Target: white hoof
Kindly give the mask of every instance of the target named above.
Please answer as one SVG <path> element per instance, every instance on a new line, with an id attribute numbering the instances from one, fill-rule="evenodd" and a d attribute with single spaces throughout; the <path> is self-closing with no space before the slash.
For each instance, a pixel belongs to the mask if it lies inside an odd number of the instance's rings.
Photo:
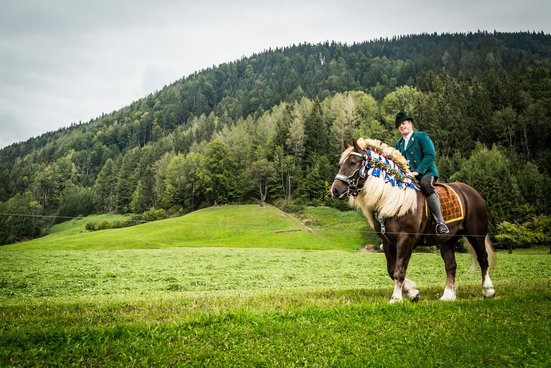
<path id="1" fill-rule="evenodd" d="M 418 301 L 420 297 L 420 293 L 418 290 L 414 289 L 409 289 L 407 293 L 407 298 L 411 301 L 416 302 Z"/>
<path id="2" fill-rule="evenodd" d="M 484 278 L 484 281 L 482 285 L 483 293 L 484 297 L 488 298 L 492 298 L 495 297 L 495 291 L 489 275 L 487 273 Z"/>
<path id="3" fill-rule="evenodd" d="M 406 297 L 410 300 L 414 302 L 418 301 L 420 297 L 420 293 L 417 289 L 417 284 L 413 281 L 406 278 L 403 284 L 402 290 L 406 293 Z"/>
<path id="4" fill-rule="evenodd" d="M 399 303 L 403 302 L 403 298 L 397 298 L 393 297 L 389 300 L 389 304 L 392 304 Z"/>
<path id="5" fill-rule="evenodd" d="M 456 295 L 455 290 L 450 288 L 445 288 L 443 296 L 439 299 L 442 301 L 455 301 L 456 299 Z"/>
<path id="6" fill-rule="evenodd" d="M 491 288 L 483 288 L 483 293 L 484 297 L 489 298 L 494 298 L 496 293 L 495 294 L 495 289 Z"/>
<path id="7" fill-rule="evenodd" d="M 446 296 L 444 295 L 438 300 L 443 301 L 454 301 L 456 300 L 456 296 L 455 295 L 453 296 Z"/>

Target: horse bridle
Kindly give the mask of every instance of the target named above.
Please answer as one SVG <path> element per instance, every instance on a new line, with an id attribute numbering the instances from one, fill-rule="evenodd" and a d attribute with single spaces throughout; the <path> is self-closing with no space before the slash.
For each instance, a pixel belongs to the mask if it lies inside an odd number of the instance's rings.
<path id="1" fill-rule="evenodd" d="M 357 169 L 349 176 L 341 174 L 336 175 L 335 179 L 347 184 L 348 188 L 347 192 L 343 193 L 348 196 L 352 195 L 354 198 L 358 195 L 362 189 L 358 186 L 360 179 L 366 178 L 366 169 L 368 161 L 366 153 L 360 153 L 353 151 L 350 156 L 355 156 L 363 159 L 361 166 Z"/>

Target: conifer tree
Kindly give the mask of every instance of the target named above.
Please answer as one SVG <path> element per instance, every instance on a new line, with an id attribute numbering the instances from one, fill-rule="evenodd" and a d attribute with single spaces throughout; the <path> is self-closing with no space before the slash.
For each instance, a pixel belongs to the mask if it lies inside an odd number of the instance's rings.
<path id="1" fill-rule="evenodd" d="M 116 187 L 118 174 L 117 172 L 117 168 L 113 159 L 109 158 L 105 163 L 101 170 L 95 183 L 95 188 L 97 196 L 97 210 L 100 212 L 114 213 L 117 209 L 117 196 Z"/>

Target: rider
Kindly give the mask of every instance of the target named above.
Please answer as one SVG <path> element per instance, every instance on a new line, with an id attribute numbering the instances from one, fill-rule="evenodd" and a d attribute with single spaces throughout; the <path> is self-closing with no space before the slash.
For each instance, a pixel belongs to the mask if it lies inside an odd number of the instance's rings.
<path id="1" fill-rule="evenodd" d="M 436 231 L 438 235 L 449 233 L 449 229 L 445 223 L 440 208 L 440 200 L 433 186 L 438 178 L 438 170 L 435 164 L 435 160 L 436 154 L 433 142 L 426 132 L 418 131 L 414 131 L 413 124 L 413 118 L 400 111 L 396 116 L 395 121 L 395 125 L 403 137 L 396 141 L 395 146 L 408 161 L 411 170 L 411 174 L 418 180 L 422 192 L 425 196 L 430 209 L 437 222 Z"/>

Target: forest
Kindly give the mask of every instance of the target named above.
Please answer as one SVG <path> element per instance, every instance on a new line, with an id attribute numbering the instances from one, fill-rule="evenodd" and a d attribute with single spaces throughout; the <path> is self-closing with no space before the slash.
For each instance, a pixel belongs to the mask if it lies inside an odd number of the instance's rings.
<path id="1" fill-rule="evenodd" d="M 499 241 L 520 247 L 550 242 L 551 175 L 551 36 L 543 33 L 480 32 L 456 34 L 424 34 L 374 40 L 350 45 L 333 42 L 293 45 L 285 48 L 269 50 L 193 73 L 119 110 L 0 149 L 0 246 L 44 235 L 53 224 L 74 217 L 100 213 L 134 214 L 137 219 L 145 220 L 187 213 L 204 207 L 232 203 L 270 203 L 294 212 L 307 205 L 336 206 L 344 210 L 347 204 L 330 199 L 327 192 L 336 171 L 343 141 L 361 137 L 377 138 L 391 145 L 400 137 L 393 124 L 396 113 L 403 110 L 414 117 L 416 129 L 427 131 L 435 143 L 441 182 L 464 181 L 478 190 L 486 201 L 490 214 L 492 235 Z"/>

